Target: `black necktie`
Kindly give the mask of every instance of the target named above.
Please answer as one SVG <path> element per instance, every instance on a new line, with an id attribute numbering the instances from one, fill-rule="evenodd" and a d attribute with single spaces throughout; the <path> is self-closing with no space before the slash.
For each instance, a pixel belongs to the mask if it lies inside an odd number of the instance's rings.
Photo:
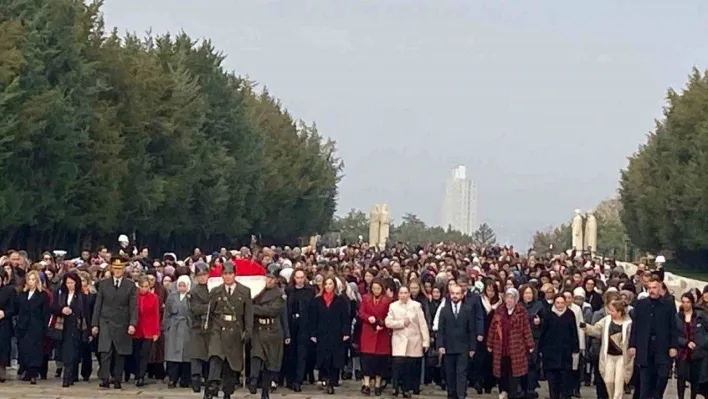
<path id="1" fill-rule="evenodd" d="M 119 280 L 117 279 L 113 282 L 115 282 L 115 288 L 118 289 L 119 287 Z"/>
<path id="2" fill-rule="evenodd" d="M 233 289 L 234 288 L 230 287 L 229 286 L 228 291 L 229 296 L 233 295 L 232 294 L 232 291 Z"/>
<path id="3" fill-rule="evenodd" d="M 454 309 L 454 315 L 456 319 L 458 315 L 458 304 L 455 304 L 453 305 Z"/>

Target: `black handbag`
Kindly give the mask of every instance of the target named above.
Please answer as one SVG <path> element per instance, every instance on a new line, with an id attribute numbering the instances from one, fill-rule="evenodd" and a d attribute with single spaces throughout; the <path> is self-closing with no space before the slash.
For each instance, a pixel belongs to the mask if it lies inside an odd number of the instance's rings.
<path id="1" fill-rule="evenodd" d="M 426 367 L 431 368 L 438 367 L 440 364 L 440 358 L 438 350 L 437 350 L 433 346 L 429 347 L 425 355 L 425 363 Z"/>
<path id="2" fill-rule="evenodd" d="M 47 333 L 47 337 L 57 342 L 62 341 L 63 330 L 64 324 L 64 317 L 52 315 L 49 321 Z"/>

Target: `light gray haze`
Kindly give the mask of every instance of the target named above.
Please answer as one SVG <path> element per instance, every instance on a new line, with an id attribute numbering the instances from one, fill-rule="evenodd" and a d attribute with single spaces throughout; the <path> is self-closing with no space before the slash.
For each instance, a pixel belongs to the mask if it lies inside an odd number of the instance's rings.
<path id="1" fill-rule="evenodd" d="M 704 68 L 708 59 L 705 37 L 708 24 L 708 3 L 704 0 L 601 0 L 589 1 L 547 0 L 459 0 L 332 0 L 310 1 L 288 0 L 108 0 L 103 8 L 107 26 L 126 31 L 162 33 L 184 31 L 194 38 L 211 38 L 215 46 L 227 55 L 226 67 L 267 86 L 295 116 L 317 123 L 321 132 L 337 141 L 346 176 L 340 186 L 339 214 L 345 214 L 352 207 L 368 211 L 374 203 L 388 203 L 395 219 L 410 211 L 432 225 L 440 222 L 445 180 L 456 164 L 467 164 L 469 175 L 478 182 L 479 220 L 489 222 L 501 239 L 524 247 L 534 231 L 569 220 L 574 208 L 588 209 L 617 192 L 619 173 L 660 115 L 667 87 L 681 88 L 693 66 Z"/>

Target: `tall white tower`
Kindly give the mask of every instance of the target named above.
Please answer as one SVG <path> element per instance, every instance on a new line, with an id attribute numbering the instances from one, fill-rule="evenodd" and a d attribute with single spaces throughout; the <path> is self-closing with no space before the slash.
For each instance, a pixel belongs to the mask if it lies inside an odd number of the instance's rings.
<path id="1" fill-rule="evenodd" d="M 442 220 L 441 226 L 446 229 L 450 226 L 455 230 L 462 232 L 464 234 L 470 235 L 476 230 L 477 224 L 477 188 L 474 182 L 467 178 L 466 166 L 460 165 L 453 169 L 452 173 L 446 184 L 446 188 L 445 197 L 443 205 Z"/>

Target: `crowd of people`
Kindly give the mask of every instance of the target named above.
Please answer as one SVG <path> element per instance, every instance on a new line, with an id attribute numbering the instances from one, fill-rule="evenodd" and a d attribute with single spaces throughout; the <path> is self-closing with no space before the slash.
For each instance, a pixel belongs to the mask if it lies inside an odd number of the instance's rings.
<path id="1" fill-rule="evenodd" d="M 382 396 L 387 390 L 405 398 L 420 394 L 422 385 L 437 386 L 447 391 L 447 398 L 464 399 L 470 390 L 503 398 L 535 399 L 541 383 L 546 382 L 551 399 L 580 398 L 580 386 L 595 386 L 597 399 L 618 399 L 629 393 L 639 399 L 662 399 L 670 376 L 676 374 L 679 399 L 689 390 L 692 399 L 708 392 L 708 291 L 681 293 L 678 302 L 663 283 L 663 264 L 638 262 L 635 275 L 628 275 L 610 259 L 595 259 L 588 253 L 537 254 L 532 251 L 521 256 L 511 247 L 443 244 L 412 247 L 399 243 L 382 251 L 363 243 L 335 248 L 250 247 L 204 254 L 198 249 L 183 261 L 171 252 L 152 260 L 147 248 L 138 250 L 122 235 L 116 249 L 85 250 L 74 260 L 61 251 L 46 253 L 34 264 L 23 251 L 10 251 L 0 259 L 0 383 L 6 381 L 8 369 L 17 358 L 17 378 L 32 384 L 47 377 L 49 362 L 56 361 L 56 376 L 66 388 L 91 378 L 96 357 L 99 387 L 120 389 L 128 381 L 142 387 L 154 380 L 167 382 L 169 388 L 190 388 L 207 398 L 230 397 L 241 384 L 264 398 L 280 386 L 298 392 L 309 382 L 332 395 L 343 380 L 361 380 L 361 395 Z M 264 275 L 264 287 L 254 289 L 238 277 Z M 223 283 L 212 287 L 214 277 Z"/>

